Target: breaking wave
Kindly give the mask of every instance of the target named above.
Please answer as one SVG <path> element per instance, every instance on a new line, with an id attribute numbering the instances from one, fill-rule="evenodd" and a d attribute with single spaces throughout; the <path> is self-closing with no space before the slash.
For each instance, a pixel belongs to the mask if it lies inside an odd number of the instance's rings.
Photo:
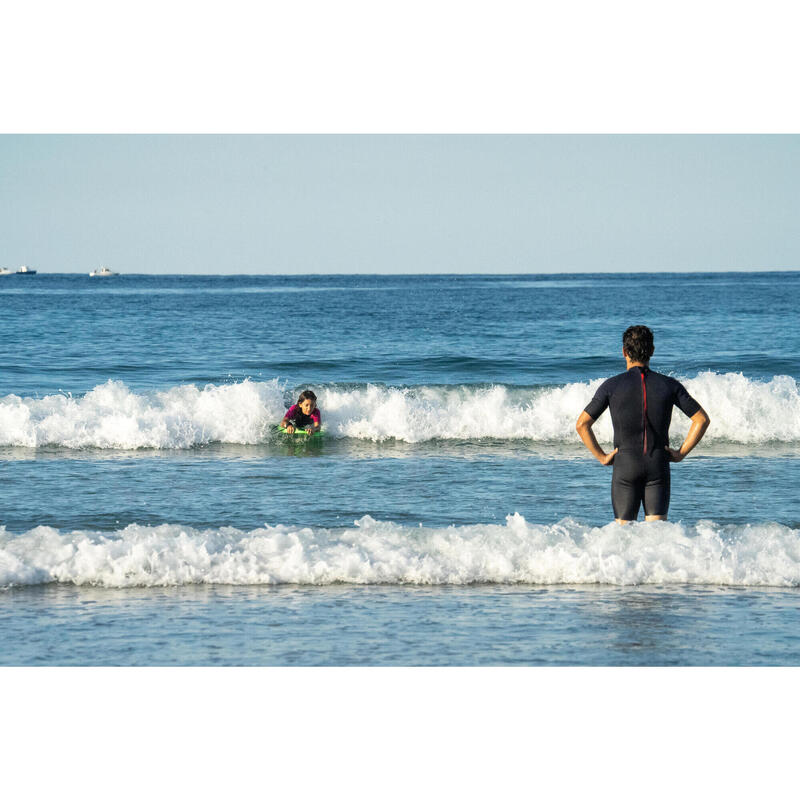
<path id="1" fill-rule="evenodd" d="M 182 385 L 159 391 L 135 393 L 121 381 L 108 381 L 78 398 L 63 393 L 28 399 L 11 394 L 0 399 L 0 446 L 135 449 L 141 448 L 180 449 L 216 442 L 243 444 L 263 443 L 286 409 L 287 391 L 277 379 L 265 382 L 246 381 L 223 385 Z M 541 442 L 577 442 L 574 422 L 601 382 L 597 381 L 531 388 L 497 385 L 485 387 L 466 385 L 446 387 L 326 386 L 317 390 L 327 436 L 378 441 L 395 440 L 413 443 L 437 439 L 525 439 Z M 713 419 L 705 440 L 752 444 L 772 442 L 800 442 L 800 391 L 795 378 L 777 375 L 768 381 L 751 380 L 740 373 L 702 373 L 683 382 Z M 599 440 L 609 443 L 613 436 L 608 412 L 594 426 Z M 681 413 L 675 411 L 672 430 L 676 437 L 684 435 L 689 423 Z"/>
<path id="2" fill-rule="evenodd" d="M 722 526 L 707 520 L 691 525 L 663 522 L 591 527 L 571 519 L 548 525 L 530 524 L 518 513 L 507 517 L 505 524 L 481 524 L 443 528 L 405 526 L 364 516 L 348 528 L 331 529 L 278 525 L 246 531 L 228 527 L 203 531 L 176 524 L 153 526 L 132 525 L 115 532 L 80 531 L 64 533 L 49 527 L 38 527 L 18 536 L 0 530 L 0 588 L 52 583 L 109 587 L 172 586 L 194 584 L 262 585 L 396 584 L 400 585 L 531 584 L 680 584 L 800 587 L 800 531 L 775 523 Z"/>

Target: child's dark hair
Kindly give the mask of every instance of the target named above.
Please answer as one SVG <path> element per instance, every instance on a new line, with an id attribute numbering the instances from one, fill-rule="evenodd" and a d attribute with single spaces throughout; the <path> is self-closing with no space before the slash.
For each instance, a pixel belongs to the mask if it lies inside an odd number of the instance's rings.
<path id="1" fill-rule="evenodd" d="M 313 391 L 309 390 L 305 390 L 300 393 L 297 403 L 299 405 L 305 400 L 312 400 L 316 405 L 317 398 Z"/>
<path id="2" fill-rule="evenodd" d="M 636 325 L 628 328 L 623 334 L 623 346 L 629 357 L 632 361 L 637 361 L 643 363 L 647 363 L 650 359 L 654 351 L 653 333 L 649 328 L 643 325 Z"/>

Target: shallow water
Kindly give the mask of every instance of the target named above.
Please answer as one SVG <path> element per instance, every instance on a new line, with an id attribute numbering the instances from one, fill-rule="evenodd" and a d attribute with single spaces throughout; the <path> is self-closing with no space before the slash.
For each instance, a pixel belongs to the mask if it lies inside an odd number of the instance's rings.
<path id="1" fill-rule="evenodd" d="M 7 646 L 0 653 L 0 664 L 128 665 L 240 665 L 244 666 L 359 665 L 405 666 L 422 665 L 639 665 L 797 665 L 800 654 L 800 589 L 751 590 L 708 587 L 494 586 L 463 587 L 196 587 L 172 587 L 156 589 L 97 589 L 62 586 L 29 587 L 6 595 L 0 602 L 0 617 Z"/>

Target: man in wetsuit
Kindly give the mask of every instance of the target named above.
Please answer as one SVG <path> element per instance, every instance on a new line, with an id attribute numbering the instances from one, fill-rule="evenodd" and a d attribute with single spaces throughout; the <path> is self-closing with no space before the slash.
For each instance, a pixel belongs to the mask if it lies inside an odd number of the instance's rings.
<path id="1" fill-rule="evenodd" d="M 622 353 L 627 362 L 627 371 L 606 380 L 600 387 L 577 421 L 576 429 L 587 448 L 604 465 L 613 465 L 612 488 L 612 502 L 616 521 L 621 524 L 636 520 L 640 504 L 644 503 L 645 521 L 666 520 L 670 497 L 670 462 L 680 462 L 699 442 L 711 422 L 708 415 L 677 380 L 649 370 L 649 361 L 654 351 L 653 334 L 645 325 L 630 326 L 624 333 Z M 673 405 L 691 418 L 691 427 L 680 449 L 676 450 L 669 447 L 669 430 Z M 606 408 L 610 408 L 614 434 L 614 450 L 607 454 L 600 447 L 591 427 Z"/>

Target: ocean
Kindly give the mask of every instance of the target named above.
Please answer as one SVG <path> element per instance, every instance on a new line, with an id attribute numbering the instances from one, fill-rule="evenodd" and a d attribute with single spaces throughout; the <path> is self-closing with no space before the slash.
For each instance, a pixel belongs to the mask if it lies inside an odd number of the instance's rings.
<path id="1" fill-rule="evenodd" d="M 0 593 L 1 665 L 38 665 L 393 665 L 800 665 L 800 272 L 505 275 L 116 276 L 60 275 L 0 276 Z M 604 378 L 624 370 L 620 334 L 629 324 L 649 324 L 656 337 L 651 368 L 679 378 L 712 417 L 707 436 L 685 461 L 673 466 L 669 521 L 617 526 L 609 503 L 611 471 L 590 457 L 575 433 L 575 420 Z M 321 440 L 288 440 L 274 431 L 285 410 L 306 387 L 317 392 L 325 433 Z M 678 447 L 689 421 L 674 411 L 671 441 Z M 611 443 L 608 413 L 594 426 L 601 444 Z"/>

